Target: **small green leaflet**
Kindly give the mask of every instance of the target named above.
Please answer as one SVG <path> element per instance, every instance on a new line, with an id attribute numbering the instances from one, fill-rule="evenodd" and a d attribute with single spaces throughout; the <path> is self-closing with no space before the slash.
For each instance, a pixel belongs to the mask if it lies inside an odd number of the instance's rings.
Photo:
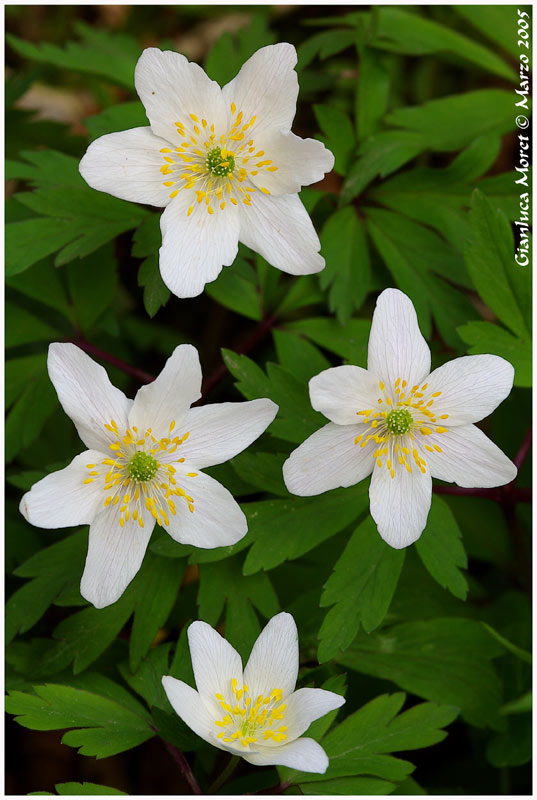
<path id="1" fill-rule="evenodd" d="M 33 191 L 20 193 L 15 196 L 18 201 L 41 216 L 6 225 L 6 275 L 18 274 L 46 256 L 59 250 L 55 260 L 56 267 L 75 259 L 88 255 L 124 231 L 137 227 L 148 214 L 146 210 L 138 206 L 91 189 L 84 181 L 78 171 L 78 160 L 64 154 L 50 150 L 20 153 L 28 163 L 14 162 L 10 171 L 11 177 L 25 178 L 36 187 Z"/>
<path id="2" fill-rule="evenodd" d="M 442 587 L 448 589 L 457 598 L 465 601 L 468 590 L 468 586 L 465 576 L 460 570 L 467 568 L 467 558 L 461 539 L 461 532 L 449 507 L 440 497 L 433 495 L 431 507 L 425 529 L 415 545 L 422 561 L 429 572 Z"/>
<path id="3" fill-rule="evenodd" d="M 79 749 L 80 754 L 104 758 L 135 747 L 153 736 L 147 715 L 142 706 L 136 703 L 133 711 L 134 697 L 126 706 L 124 695 L 126 691 L 116 684 L 118 699 L 113 699 L 95 690 L 87 690 L 64 685 L 47 684 L 34 687 L 35 695 L 13 690 L 6 699 L 6 710 L 16 716 L 16 721 L 23 726 L 36 730 L 57 730 L 67 728 L 75 728 L 62 736 L 62 742 Z"/>
<path id="4" fill-rule="evenodd" d="M 329 769 L 323 774 L 300 773 L 286 768 L 279 769 L 282 780 L 300 784 L 311 783 L 316 785 L 319 794 L 323 794 L 323 782 L 340 778 L 361 775 L 368 775 L 392 782 L 402 782 L 415 768 L 410 762 L 394 757 L 391 753 L 427 747 L 443 740 L 447 734 L 442 729 L 456 718 L 459 710 L 452 706 L 433 703 L 423 703 L 399 714 L 405 700 L 404 692 L 391 695 L 381 695 L 349 716 L 322 739 L 321 743 L 329 758 Z"/>
<path id="5" fill-rule="evenodd" d="M 503 647 L 486 632 L 478 621 L 461 618 L 437 618 L 426 621 L 404 622 L 368 635 L 359 633 L 350 647 L 337 659 L 343 665 L 369 675 L 394 681 L 398 686 L 428 700 L 448 702 L 459 708 L 463 718 L 476 727 L 494 726 L 498 724 L 498 712 L 501 700 L 500 682 L 490 660 L 503 653 Z"/>
<path id="6" fill-rule="evenodd" d="M 249 576 L 243 576 L 239 561 L 235 558 L 209 564 L 200 565 L 200 585 L 198 600 L 200 618 L 212 625 L 216 626 L 226 603 L 226 639 L 246 658 L 260 631 L 260 625 L 254 609 L 254 605 L 267 619 L 279 612 L 278 599 L 267 575 L 263 572 Z"/>
<path id="7" fill-rule="evenodd" d="M 392 549 L 381 538 L 372 519 L 368 516 L 352 535 L 343 553 L 334 566 L 334 570 L 324 588 L 320 603 L 324 607 L 336 604 L 327 614 L 319 632 L 320 640 L 318 658 L 321 663 L 329 660 L 343 651 L 351 644 L 361 625 L 368 634 L 381 623 L 388 610 L 405 559 L 405 551 Z"/>

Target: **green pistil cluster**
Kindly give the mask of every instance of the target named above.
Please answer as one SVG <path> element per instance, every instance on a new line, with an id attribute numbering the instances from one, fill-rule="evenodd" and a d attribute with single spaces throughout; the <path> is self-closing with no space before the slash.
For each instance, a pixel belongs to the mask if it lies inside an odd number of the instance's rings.
<path id="1" fill-rule="evenodd" d="M 413 424 L 413 418 L 410 412 L 406 409 L 396 409 L 389 412 L 386 419 L 386 425 L 389 432 L 393 435 L 403 435 L 409 432 Z"/>
<path id="2" fill-rule="evenodd" d="M 206 165 L 209 172 L 215 176 L 224 177 L 230 174 L 235 168 L 235 159 L 231 154 L 227 153 L 224 159 L 222 156 L 220 147 L 216 146 L 209 150 L 206 161 Z"/>
<path id="3" fill-rule="evenodd" d="M 131 459 L 128 466 L 128 472 L 130 477 L 137 482 L 145 482 L 153 479 L 158 469 L 158 463 L 156 459 L 149 454 L 139 450 Z"/>

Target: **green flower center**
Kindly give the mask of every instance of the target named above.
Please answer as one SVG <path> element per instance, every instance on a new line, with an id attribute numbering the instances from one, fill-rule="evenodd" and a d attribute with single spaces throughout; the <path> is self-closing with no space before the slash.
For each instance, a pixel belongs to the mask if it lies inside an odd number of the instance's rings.
<path id="1" fill-rule="evenodd" d="M 403 435 L 409 432 L 413 424 L 413 418 L 410 412 L 406 409 L 396 409 L 389 412 L 386 419 L 386 425 L 389 432 L 393 435 Z"/>
<path id="2" fill-rule="evenodd" d="M 227 151 L 225 157 L 222 157 L 222 151 L 220 147 L 216 146 L 209 150 L 206 160 L 206 166 L 209 172 L 215 176 L 224 177 L 230 174 L 235 168 L 235 158 L 229 153 Z"/>
<path id="3" fill-rule="evenodd" d="M 142 451 L 137 451 L 130 461 L 127 468 L 130 477 L 137 482 L 146 482 L 153 479 L 158 469 L 159 464 L 155 458 L 149 454 Z"/>

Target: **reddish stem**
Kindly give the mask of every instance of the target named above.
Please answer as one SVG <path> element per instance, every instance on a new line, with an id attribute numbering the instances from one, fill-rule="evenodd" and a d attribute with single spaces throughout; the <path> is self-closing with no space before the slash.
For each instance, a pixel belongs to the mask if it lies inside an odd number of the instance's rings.
<path id="1" fill-rule="evenodd" d="M 532 493 L 530 488 L 510 488 L 513 484 L 507 484 L 506 486 L 488 489 L 478 488 L 464 488 L 456 486 L 442 486 L 434 485 L 433 492 L 437 494 L 455 495 L 486 498 L 502 504 L 507 502 L 522 503 L 530 503 L 532 500 Z"/>
<path id="2" fill-rule="evenodd" d="M 203 793 L 188 763 L 180 750 L 168 742 L 164 741 L 166 748 L 178 765 L 181 772 L 191 789 L 193 794 L 200 795 Z"/>
<path id="3" fill-rule="evenodd" d="M 513 462 L 519 471 L 522 466 L 528 453 L 531 446 L 532 440 L 532 426 L 530 426 L 522 443 L 520 448 L 515 457 Z"/>
<path id="4" fill-rule="evenodd" d="M 256 347 L 257 345 L 272 328 L 277 318 L 277 314 L 271 314 L 260 321 L 254 330 L 240 343 L 236 349 L 237 354 L 246 354 Z M 203 401 L 205 401 L 207 395 L 210 394 L 225 376 L 228 371 L 226 366 L 223 362 L 216 370 L 203 381 L 202 388 Z"/>
<path id="5" fill-rule="evenodd" d="M 108 363 L 136 379 L 139 383 L 146 384 L 155 380 L 155 376 L 144 371 L 134 367 L 109 353 L 86 341 L 84 338 L 67 340 L 75 344 L 90 355 L 98 358 Z"/>

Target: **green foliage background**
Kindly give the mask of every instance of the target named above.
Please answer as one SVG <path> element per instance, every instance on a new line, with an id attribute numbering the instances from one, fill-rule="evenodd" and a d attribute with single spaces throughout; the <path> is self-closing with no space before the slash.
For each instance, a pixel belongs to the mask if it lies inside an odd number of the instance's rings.
<path id="1" fill-rule="evenodd" d="M 134 6 L 114 17 L 98 7 L 8 7 L 6 267 L 6 439 L 8 493 L 6 517 L 7 622 L 7 708 L 30 739 L 14 733 L 7 791 L 68 794 L 142 793 L 135 769 L 147 758 L 155 773 L 144 793 L 189 793 L 166 748 L 184 751 L 204 792 L 225 766 L 226 756 L 197 739 L 172 712 L 159 681 L 164 672 L 192 682 L 185 632 L 189 621 L 200 618 L 219 628 L 245 658 L 266 619 L 283 609 L 294 614 L 301 637 L 300 685 L 317 685 L 346 694 L 347 704 L 310 728 L 331 759 L 325 776 L 241 765 L 222 792 L 254 792 L 274 786 L 290 794 L 475 794 L 528 793 L 531 746 L 529 551 L 528 459 L 513 487 L 487 494 L 435 494 L 427 528 L 417 544 L 401 552 L 384 545 L 368 513 L 367 482 L 312 498 L 291 497 L 283 484 L 280 467 L 290 451 L 324 422 L 308 403 L 307 380 L 329 365 L 364 364 L 371 317 L 377 293 L 395 285 L 411 296 L 436 366 L 464 353 L 497 353 L 514 363 L 516 387 L 483 428 L 512 459 L 527 435 L 530 411 L 530 271 L 514 265 L 512 225 L 519 213 L 513 165 L 517 146 L 514 105 L 518 71 L 516 6 L 375 7 Z M 133 86 L 133 68 L 144 46 L 180 49 L 224 85 L 256 49 L 281 40 L 297 45 L 300 92 L 294 132 L 323 139 L 336 156 L 335 172 L 301 194 L 321 237 L 326 269 L 317 276 L 291 278 L 242 246 L 236 261 L 194 301 L 171 298 L 158 273 L 159 213 L 91 190 L 78 175 L 78 162 L 89 142 L 103 134 L 148 123 Z M 73 340 L 106 365 L 112 381 L 132 396 L 180 342 L 192 342 L 201 352 L 207 402 L 269 397 L 281 406 L 276 421 L 248 451 L 210 472 L 239 499 L 249 522 L 249 534 L 233 547 L 199 552 L 155 531 L 141 571 L 116 605 L 97 612 L 78 591 L 87 545 L 87 529 L 47 531 L 28 526 L 17 510 L 21 493 L 46 474 L 67 464 L 81 448 L 73 425 L 62 412 L 45 368 L 48 342 Z M 27 109 L 26 92 L 37 85 L 83 100 L 85 118 L 61 123 Z M 39 744 L 39 731 L 53 731 L 58 768 L 29 775 L 23 754 Z"/>

